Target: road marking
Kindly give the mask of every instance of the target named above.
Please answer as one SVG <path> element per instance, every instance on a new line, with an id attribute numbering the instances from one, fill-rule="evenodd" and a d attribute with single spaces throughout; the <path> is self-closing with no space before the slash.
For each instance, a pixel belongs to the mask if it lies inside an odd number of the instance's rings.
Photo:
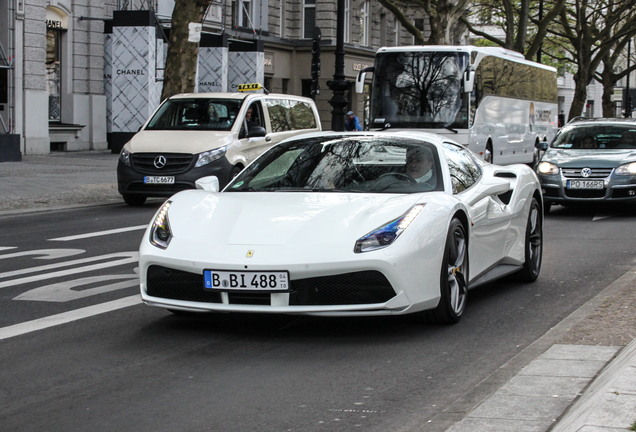
<path id="1" fill-rule="evenodd" d="M 132 263 L 138 262 L 138 252 L 123 252 L 119 253 L 115 253 L 56 264 L 34 267 L 10 272 L 0 273 L 0 279 L 22 274 L 31 273 L 79 264 L 115 258 L 123 258 L 118 260 L 96 264 L 39 275 L 21 278 L 3 282 L 0 282 L 0 288 L 8 287 L 47 279 L 96 270 Z"/>
<path id="2" fill-rule="evenodd" d="M 0 259 L 14 258 L 33 255 L 45 255 L 43 256 L 33 258 L 35 259 L 42 259 L 51 260 L 81 254 L 87 252 L 82 249 L 42 249 L 40 250 L 35 250 L 29 251 L 19 252 L 8 254 L 0 255 Z"/>
<path id="3" fill-rule="evenodd" d="M 138 230 L 145 229 L 148 227 L 148 223 L 143 225 L 141 225 L 123 228 L 102 231 L 83 234 L 71 236 L 48 239 L 48 241 L 69 241 L 88 238 L 101 236 L 120 233 Z"/>
<path id="4" fill-rule="evenodd" d="M 14 300 L 38 301 L 53 302 L 65 302 L 126 288 L 139 286 L 139 276 L 134 274 L 130 275 L 119 275 L 95 276 L 77 279 L 48 285 L 30 290 L 12 299 Z M 78 289 L 83 286 L 115 280 L 124 280 L 118 282 L 86 289 Z"/>
<path id="5" fill-rule="evenodd" d="M 140 294 L 113 301 L 83 308 L 22 323 L 0 328 L 0 340 L 2 340 L 32 332 L 63 324 L 104 313 L 113 311 L 142 303 L 141 302 Z"/>
<path id="6" fill-rule="evenodd" d="M 0 251 L 14 249 L 18 248 L 16 247 L 4 247 L 0 246 Z"/>

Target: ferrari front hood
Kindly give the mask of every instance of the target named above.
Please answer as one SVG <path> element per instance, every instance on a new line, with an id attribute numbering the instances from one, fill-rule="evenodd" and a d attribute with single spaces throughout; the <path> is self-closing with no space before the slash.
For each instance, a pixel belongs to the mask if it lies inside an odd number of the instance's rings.
<path id="1" fill-rule="evenodd" d="M 199 191 L 185 191 L 173 198 L 173 204 L 169 212 L 169 219 L 175 239 L 193 240 L 211 245 L 286 245 L 299 244 L 311 247 L 321 244 L 336 244 L 341 241 L 351 243 L 351 249 L 358 238 L 404 214 L 417 202 L 421 195 L 359 194 L 348 193 L 250 192 L 210 193 Z"/>

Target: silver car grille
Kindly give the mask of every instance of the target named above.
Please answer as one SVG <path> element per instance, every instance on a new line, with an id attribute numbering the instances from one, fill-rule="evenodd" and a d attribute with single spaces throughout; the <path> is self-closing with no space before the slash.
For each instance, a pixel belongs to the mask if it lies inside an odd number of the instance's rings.
<path id="1" fill-rule="evenodd" d="M 584 167 L 582 168 L 563 168 L 561 169 L 563 177 L 568 178 L 594 178 L 596 179 L 609 177 L 613 170 L 613 168 L 596 168 Z M 585 176 L 581 173 L 585 169 L 592 171 L 589 175 Z"/>

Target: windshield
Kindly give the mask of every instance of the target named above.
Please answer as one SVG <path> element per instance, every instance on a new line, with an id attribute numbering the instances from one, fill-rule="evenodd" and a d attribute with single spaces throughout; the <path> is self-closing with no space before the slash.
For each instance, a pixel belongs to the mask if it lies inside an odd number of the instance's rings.
<path id="1" fill-rule="evenodd" d="M 572 124 L 564 127 L 556 137 L 550 147 L 561 149 L 582 149 L 586 150 L 607 149 L 636 149 L 636 125 L 610 125 L 606 124 L 588 125 L 580 125 Z"/>
<path id="2" fill-rule="evenodd" d="M 148 130 L 200 130 L 227 131 L 231 130 L 243 100 L 233 99 L 191 98 L 193 99 L 172 99 L 165 102 L 159 109 L 151 119 L 145 129 Z"/>
<path id="3" fill-rule="evenodd" d="M 397 193 L 412 193 L 443 189 L 443 184 L 437 151 L 434 145 L 417 141 L 399 138 L 353 137 L 335 137 L 331 136 L 293 141 L 273 147 L 248 167 L 228 185 L 224 192 L 261 191 L 293 192 L 297 191 Z"/>
<path id="4" fill-rule="evenodd" d="M 440 128 L 447 127 L 466 128 L 468 124 L 468 98 L 463 95 L 462 77 L 468 65 L 468 53 L 428 52 L 391 52 L 378 54 L 376 59 L 373 85 L 371 127 L 383 127 L 389 122 L 390 127 L 429 128 Z"/>

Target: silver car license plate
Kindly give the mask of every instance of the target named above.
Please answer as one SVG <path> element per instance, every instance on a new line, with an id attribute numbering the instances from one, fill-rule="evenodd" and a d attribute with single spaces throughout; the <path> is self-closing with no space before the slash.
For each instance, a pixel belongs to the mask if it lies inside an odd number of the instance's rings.
<path id="1" fill-rule="evenodd" d="M 604 180 L 568 180 L 566 187 L 569 189 L 604 189 Z"/>
<path id="2" fill-rule="evenodd" d="M 144 179 L 144 183 L 147 184 L 174 184 L 175 182 L 175 177 L 173 176 L 145 176 Z"/>
<path id="3" fill-rule="evenodd" d="M 289 277 L 288 272 L 284 271 L 272 272 L 253 272 L 204 270 L 204 289 L 227 291 L 229 290 L 262 291 L 273 291 L 277 292 L 289 290 Z"/>

